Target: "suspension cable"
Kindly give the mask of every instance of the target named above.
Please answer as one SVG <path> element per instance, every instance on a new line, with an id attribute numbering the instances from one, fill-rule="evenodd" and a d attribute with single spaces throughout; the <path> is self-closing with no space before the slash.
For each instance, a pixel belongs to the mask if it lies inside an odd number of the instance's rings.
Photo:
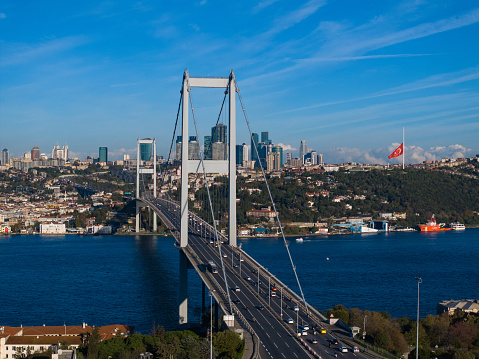
<path id="1" fill-rule="evenodd" d="M 212 215 L 213 225 L 215 236 L 215 240 L 218 244 L 219 255 L 220 257 L 221 266 L 223 270 L 223 275 L 225 283 L 228 299 L 229 304 L 230 312 L 232 312 L 232 306 L 229 287 L 226 274 L 221 248 L 221 241 L 218 237 L 217 226 L 216 226 L 214 213 L 212 205 L 211 197 L 208 185 L 205 166 L 204 163 L 204 154 L 200 152 L 200 164 L 201 164 L 205 181 L 205 184 L 207 191 L 210 208 Z M 194 109 L 191 97 L 191 92 L 190 94 L 190 103 L 197 137 L 198 139 L 198 131 L 197 124 L 195 116 Z M 186 82 L 188 92 L 190 92 L 188 78 Z"/>
<path id="2" fill-rule="evenodd" d="M 284 242 L 292 267 L 304 304 L 307 311 L 309 314 L 309 310 L 305 300 L 304 294 L 297 274 L 296 267 L 294 263 L 289 249 L 289 245 L 285 237 L 284 232 L 276 208 L 275 204 L 273 200 L 269 185 L 268 184 L 263 166 L 260 160 L 257 145 L 253 139 L 252 133 L 249 121 L 247 117 L 238 86 L 236 83 L 236 91 L 238 95 L 248 129 L 253 146 L 257 157 L 268 192 L 272 205 L 281 233 Z"/>

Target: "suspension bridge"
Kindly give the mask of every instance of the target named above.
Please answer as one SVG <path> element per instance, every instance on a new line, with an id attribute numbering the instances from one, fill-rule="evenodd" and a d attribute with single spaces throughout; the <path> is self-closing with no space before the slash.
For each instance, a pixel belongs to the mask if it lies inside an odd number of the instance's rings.
<path id="1" fill-rule="evenodd" d="M 188 269 L 194 269 L 202 281 L 202 307 L 206 308 L 207 290 L 215 307 L 215 321 L 221 308 L 225 324 L 232 330 L 241 331 L 246 340 L 253 343 L 250 358 L 326 358 L 340 352 L 339 347 L 331 346 L 333 336 L 342 338 L 342 345 L 350 349 L 350 355 L 363 357 L 361 353 L 353 353 L 353 346 L 346 333 L 329 326 L 325 317 L 305 300 L 293 260 L 268 186 L 268 192 L 298 286 L 300 293 L 296 293 L 237 245 L 236 200 L 236 95 L 238 96 L 250 135 L 252 134 L 233 71 L 225 78 L 211 78 L 191 77 L 185 70 L 176 121 L 168 161 L 171 157 L 176 131 L 181 119 L 181 128 L 180 161 L 181 175 L 179 183 L 173 184 L 174 176 L 161 174 L 161 191 L 157 189 L 156 141 L 149 139 L 138 140 L 137 145 L 136 231 L 139 232 L 141 208 L 146 207 L 153 213 L 153 231 L 157 231 L 157 217 L 169 230 L 176 240 L 180 258 L 179 279 L 179 326 L 188 325 Z M 222 117 L 226 116 L 225 104 L 228 96 L 228 143 L 224 158 L 210 160 L 206 154 L 211 150 L 206 146 L 197 159 L 188 148 L 190 109 L 197 139 L 199 138 L 198 125 L 191 97 L 191 88 L 224 88 L 224 97 L 216 125 L 215 132 Z M 196 192 L 202 191 L 204 200 L 202 204 L 204 219 L 188 207 Z M 143 161 L 140 149 L 146 145 L 152 150 L 154 160 L 147 166 L 148 161 Z M 214 178 L 220 174 L 228 180 L 213 186 Z M 261 172 L 267 185 L 265 172 L 260 163 Z M 312 342 L 314 332 L 318 342 Z M 326 333 L 321 334 L 321 328 L 326 329 Z M 251 148 L 257 155 L 258 148 Z"/>

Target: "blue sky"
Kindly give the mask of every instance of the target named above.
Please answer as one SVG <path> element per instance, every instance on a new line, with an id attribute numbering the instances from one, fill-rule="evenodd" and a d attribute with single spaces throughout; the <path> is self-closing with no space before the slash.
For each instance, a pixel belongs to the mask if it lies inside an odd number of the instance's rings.
<path id="1" fill-rule="evenodd" d="M 110 159 L 120 159 L 125 152 L 136 158 L 136 138 L 157 138 L 158 153 L 167 156 L 174 129 L 184 69 L 188 69 L 190 76 L 227 76 L 233 68 L 253 132 L 268 131 L 272 141 L 298 154 L 300 140 L 306 140 L 308 147 L 324 154 L 325 163 L 351 162 L 387 163 L 387 157 L 402 140 L 402 127 L 406 129 L 406 162 L 475 155 L 479 150 L 479 8 L 478 2 L 464 0 L 416 1 L 356 1 L 315 0 L 300 2 L 275 0 L 255 1 L 80 1 L 11 1 L 0 2 L 0 147 L 9 149 L 11 155 L 20 156 L 36 145 L 49 155 L 54 145 L 68 144 L 71 153 L 83 160 L 88 155 L 97 157 L 99 146 L 108 146 Z M 223 90 L 192 89 L 191 94 L 200 137 L 207 135 L 217 119 L 223 96 Z M 237 143 L 249 142 L 245 121 L 238 106 Z M 389 161 L 399 163 L 400 158 Z"/>

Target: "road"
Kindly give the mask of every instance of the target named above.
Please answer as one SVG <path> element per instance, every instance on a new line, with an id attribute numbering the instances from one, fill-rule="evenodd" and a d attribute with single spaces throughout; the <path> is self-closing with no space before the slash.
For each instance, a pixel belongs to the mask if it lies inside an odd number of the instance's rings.
<path id="1" fill-rule="evenodd" d="M 260 358 L 316 358 L 320 356 L 326 358 L 335 356 L 365 358 L 365 354 L 354 352 L 352 347 L 344 341 L 347 339 L 345 332 L 324 322 L 311 310 L 307 313 L 305 306 L 301 303 L 298 296 L 286 287 L 282 287 L 277 280 L 243 251 L 238 248 L 233 248 L 221 242 L 217 243 L 212 232 L 211 227 L 194 216 L 190 215 L 188 240 L 189 246 L 198 261 L 203 263 L 206 270 L 208 261 L 213 260 L 217 265 L 219 273 L 215 274 L 208 270 L 208 276 L 225 290 L 228 288 L 234 308 L 238 311 L 237 316 L 243 317 L 258 336 L 260 343 Z M 166 201 L 157 199 L 152 201 L 178 231 L 179 225 L 179 210 L 178 206 L 166 205 Z M 339 347 L 346 347 L 348 352 L 340 352 Z M 338 345 L 331 344 L 333 339 L 338 339 Z M 225 307 L 230 308 L 229 303 L 224 303 Z M 327 333 L 320 333 L 323 327 Z M 298 332 L 302 332 L 302 336 L 296 336 Z M 313 345 L 313 338 L 317 340 Z"/>

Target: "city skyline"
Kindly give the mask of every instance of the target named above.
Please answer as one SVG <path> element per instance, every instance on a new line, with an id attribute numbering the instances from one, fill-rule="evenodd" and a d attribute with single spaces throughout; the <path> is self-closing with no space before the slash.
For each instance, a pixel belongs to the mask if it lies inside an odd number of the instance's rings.
<path id="1" fill-rule="evenodd" d="M 466 1 L 435 2 L 418 1 L 382 2 L 366 9 L 355 3 L 314 0 L 297 5 L 273 0 L 239 5 L 202 0 L 190 3 L 186 10 L 183 4 L 85 2 L 69 6 L 61 3 L 52 8 L 42 1 L 27 4 L 5 3 L 0 8 L 1 73 L 0 94 L 0 147 L 9 149 L 9 157 L 20 157 L 35 146 L 48 155 L 55 144 L 68 145 L 70 157 L 98 156 L 98 147 L 108 147 L 108 158 L 121 159 L 125 153 L 135 158 L 136 138 L 156 138 L 159 155 L 167 156 L 173 135 L 183 72 L 187 68 L 191 76 L 227 76 L 233 68 L 253 132 L 267 131 L 284 150 L 299 156 L 300 141 L 324 156 L 326 163 L 356 162 L 386 164 L 388 155 L 401 143 L 404 126 L 406 164 L 449 157 L 470 157 L 479 152 L 479 85 L 479 49 L 472 45 L 479 32 L 479 9 Z M 199 128 L 198 138 L 202 141 L 218 118 L 223 92 L 193 89 L 191 93 Z M 237 100 L 237 143 L 251 143 Z M 219 122 L 228 125 L 224 111 Z M 400 157 L 389 160 L 391 164 L 403 161 Z M 189 136 L 197 135 L 191 125 Z"/>

